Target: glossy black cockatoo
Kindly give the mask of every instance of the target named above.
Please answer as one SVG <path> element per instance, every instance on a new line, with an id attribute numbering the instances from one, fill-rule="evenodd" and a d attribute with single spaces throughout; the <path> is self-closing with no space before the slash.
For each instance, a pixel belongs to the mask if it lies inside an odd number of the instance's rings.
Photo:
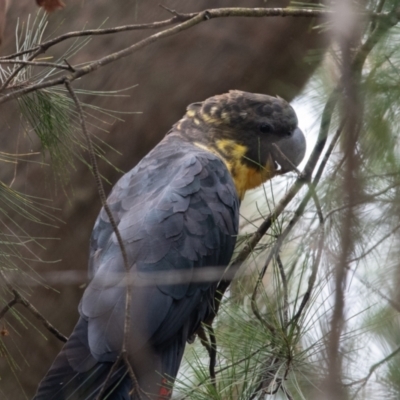
<path id="1" fill-rule="evenodd" d="M 238 232 L 239 206 L 246 190 L 256 187 L 276 175 L 290 171 L 302 161 L 305 151 L 305 139 L 299 128 L 295 112 L 287 102 L 280 98 L 238 91 L 231 91 L 188 106 L 186 114 L 173 127 L 162 141 L 134 168 L 123 176 L 114 187 L 107 201 L 117 225 L 125 247 L 130 271 L 128 280 L 120 247 L 106 212 L 102 209 L 94 227 L 90 243 L 89 282 L 79 306 L 80 318 L 70 337 L 39 386 L 35 400 L 92 400 L 97 398 L 104 383 L 104 399 L 164 399 L 170 397 L 169 383 L 176 377 L 187 341 L 213 310 L 217 278 L 207 278 L 207 272 L 212 268 L 226 267 L 230 261 Z M 127 284 L 131 289 L 129 320 L 129 334 L 126 344 L 127 355 L 137 381 L 133 382 L 125 364 L 121 362 L 106 379 L 123 346 Z"/>

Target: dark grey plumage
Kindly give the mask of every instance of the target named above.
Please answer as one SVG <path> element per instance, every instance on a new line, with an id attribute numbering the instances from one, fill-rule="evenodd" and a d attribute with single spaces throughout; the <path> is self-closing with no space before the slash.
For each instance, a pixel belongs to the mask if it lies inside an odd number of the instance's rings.
<path id="1" fill-rule="evenodd" d="M 161 374 L 174 377 L 177 373 L 187 338 L 192 335 L 211 310 L 216 282 L 191 282 L 190 272 L 203 267 L 227 265 L 233 252 L 238 226 L 238 214 L 239 202 L 231 176 L 220 158 L 189 143 L 183 143 L 174 135 L 168 137 L 142 160 L 138 166 L 123 176 L 113 189 L 108 201 L 125 244 L 133 277 L 129 354 L 140 384 L 144 390 L 154 390 L 154 380 L 161 386 Z M 96 222 L 91 239 L 89 275 L 91 279 L 80 304 L 81 317 L 71 337 L 40 386 L 35 399 L 94 399 L 112 363 L 117 357 L 122 346 L 125 303 L 125 273 L 120 249 L 107 216 L 103 208 Z M 130 380 L 126 377 L 122 381 L 125 394 L 120 397 L 121 388 L 112 399 L 126 399 L 131 388 Z M 180 270 L 185 270 L 186 282 L 175 284 L 166 283 Z M 121 367 L 111 383 L 110 388 L 127 372 Z M 154 374 L 153 367 L 158 369 L 158 374 Z"/>
<path id="2" fill-rule="evenodd" d="M 108 202 L 125 245 L 130 269 L 128 282 L 119 244 L 103 208 L 95 224 L 91 240 L 89 268 L 89 283 L 79 307 L 80 318 L 71 336 L 38 388 L 35 400 L 92 400 L 97 397 L 115 360 L 121 352 L 124 334 L 126 284 L 131 286 L 130 323 L 127 353 L 141 389 L 147 392 L 152 399 L 169 398 L 170 392 L 166 380 L 175 380 L 183 354 L 186 342 L 213 310 L 213 302 L 220 271 L 227 266 L 232 255 L 238 231 L 239 203 L 246 190 L 257 186 L 276 175 L 292 170 L 303 158 L 305 150 L 304 136 L 297 126 L 297 119 L 292 107 L 282 99 L 264 95 L 235 91 L 189 105 L 186 115 L 174 126 L 165 139 L 132 170 L 123 176 L 112 190 Z M 127 400 L 137 388 L 128 376 L 125 365 L 120 365 L 107 382 L 106 399 Z"/>

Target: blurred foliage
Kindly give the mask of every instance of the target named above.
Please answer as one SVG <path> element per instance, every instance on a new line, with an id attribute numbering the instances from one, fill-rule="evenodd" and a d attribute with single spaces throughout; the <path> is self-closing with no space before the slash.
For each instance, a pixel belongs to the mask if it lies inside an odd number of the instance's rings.
<path id="1" fill-rule="evenodd" d="M 323 383 L 328 370 L 327 340 L 331 325 L 335 291 L 334 280 L 334 269 L 342 250 L 340 246 L 343 227 L 340 215 L 351 206 L 356 216 L 352 230 L 353 245 L 348 267 L 348 278 L 345 288 L 345 323 L 340 339 L 341 375 L 347 399 L 396 399 L 400 397 L 399 285 L 400 269 L 398 245 L 400 236 L 399 192 L 400 182 L 399 126 L 400 96 L 400 67 L 399 28 L 397 24 L 384 35 L 369 55 L 365 63 L 359 85 L 359 94 L 362 101 L 362 125 L 358 134 L 356 153 L 359 164 L 357 172 L 357 204 L 349 204 L 347 193 L 343 190 L 345 154 L 342 140 L 336 145 L 317 191 L 325 220 L 325 233 L 324 254 L 311 300 L 297 324 L 285 330 L 283 321 L 284 297 L 282 281 L 276 263 L 271 264 L 263 282 L 265 290 L 258 295 L 257 303 L 263 306 L 262 316 L 274 329 L 273 333 L 260 323 L 252 312 L 249 301 L 258 274 L 274 242 L 288 222 L 297 205 L 291 205 L 287 215 L 283 214 L 256 249 L 243 271 L 247 271 L 233 286 L 217 325 L 218 359 L 221 376 L 217 376 L 217 392 L 213 391 L 205 364 L 207 357 L 203 350 L 190 349 L 187 355 L 187 365 L 194 371 L 202 370 L 203 375 L 188 384 L 190 373 L 185 370 L 178 389 L 191 398 L 236 399 L 262 398 L 297 399 L 323 398 Z M 318 227 L 317 209 L 311 200 L 301 221 L 292 232 L 281 251 L 281 255 L 288 283 L 289 321 L 293 316 L 304 294 L 317 248 L 316 232 Z M 334 42 L 323 64 L 315 74 L 302 95 L 296 102 L 307 110 L 312 121 L 309 134 L 316 136 L 318 129 L 316 122 L 320 117 L 325 100 L 341 78 L 341 53 Z M 259 190 L 248 203 L 258 204 L 246 213 L 242 223 L 249 234 L 266 218 L 284 192 L 274 180 L 274 193 Z M 268 390 L 272 391 L 282 384 L 280 393 L 269 395 L 258 386 L 261 378 L 268 369 L 275 377 Z M 369 1 L 366 9 L 388 12 L 398 7 L 398 1 Z M 333 115 L 329 141 L 333 137 L 345 112 L 339 105 Z M 364 25 L 360 41 L 364 42 L 376 27 L 375 22 Z M 208 382 L 197 389 L 192 387 L 204 381 Z M 297 203 L 303 198 L 305 192 L 300 192 Z M 329 21 L 321 27 L 329 30 Z M 248 240 L 248 233 L 239 242 Z M 290 371 L 284 379 L 286 368 Z"/>
<path id="2" fill-rule="evenodd" d="M 54 263 L 58 260 L 44 260 L 36 254 L 35 248 L 43 248 L 43 240 L 58 240 L 50 237 L 34 237 L 22 227 L 15 217 L 19 216 L 32 223 L 56 227 L 64 222 L 54 216 L 54 207 L 49 199 L 29 196 L 12 188 L 16 176 L 10 183 L 0 181 L 0 269 L 2 279 L 7 279 L 0 288 L 0 303 L 2 309 L 13 296 L 11 286 L 24 294 L 33 292 L 29 284 L 48 286 L 34 267 L 39 263 Z M 47 89 L 35 91 L 17 99 L 21 117 L 21 122 L 25 135 L 24 140 L 39 140 L 41 148 L 41 160 L 31 160 L 44 165 L 50 163 L 55 179 L 55 185 L 64 189 L 70 178 L 71 170 L 75 169 L 77 160 L 92 168 L 86 160 L 87 144 L 81 130 L 78 113 L 73 102 L 63 87 L 52 87 Z M 18 354 L 23 362 L 28 363 L 12 339 L 14 335 L 20 336 L 22 331 L 32 328 L 45 339 L 45 335 L 17 308 L 13 307 L 8 311 L 12 318 L 8 318 L 0 333 L 0 357 L 4 358 L 17 381 L 20 365 L 11 354 Z M 58 74 L 59 70 L 53 67 L 41 68 L 30 66 L 20 69 L 18 64 L 11 65 L 0 65 L 0 83 L 4 84 L 8 78 L 14 76 L 11 82 L 13 87 L 20 87 L 30 82 L 40 82 Z M 32 23 L 29 15 L 26 24 L 16 26 L 16 53 L 27 50 L 42 42 L 47 25 L 47 14 L 39 11 Z M 90 127 L 106 130 L 108 125 L 117 120 L 122 120 L 118 112 L 83 103 L 84 112 Z M 18 161 L 27 161 L 38 153 L 17 154 L 0 152 L 0 165 L 14 164 L 16 175 Z M 89 42 L 91 38 L 77 38 L 66 50 L 56 62 L 60 62 L 82 50 Z M 125 96 L 121 93 L 132 88 L 126 88 L 122 90 L 108 91 L 76 90 L 76 93 L 95 96 Z M 102 141 L 94 137 L 93 145 L 97 157 L 110 164 L 105 155 L 107 149 L 114 150 Z M 24 54 L 16 59 L 25 61 L 29 60 L 29 54 Z"/>

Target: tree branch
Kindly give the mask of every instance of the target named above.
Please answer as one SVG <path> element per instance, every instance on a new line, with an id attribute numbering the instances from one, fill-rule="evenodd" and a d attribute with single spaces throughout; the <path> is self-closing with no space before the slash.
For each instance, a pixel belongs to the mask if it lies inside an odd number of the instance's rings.
<path id="1" fill-rule="evenodd" d="M 23 88 L 4 95 L 0 99 L 0 104 L 17 98 L 33 91 L 66 83 L 66 79 L 71 82 L 108 64 L 132 54 L 138 50 L 162 39 L 176 34 L 192 27 L 200 23 L 211 19 L 231 17 L 312 17 L 319 17 L 331 15 L 333 11 L 327 10 L 305 9 L 269 8 L 222 8 L 206 10 L 197 13 L 183 14 L 179 14 L 179 20 L 187 18 L 187 20 L 173 27 L 152 35 L 124 49 L 104 57 L 96 61 L 91 62 L 82 67 L 76 69 L 72 74 L 63 76 L 47 81 L 29 85 Z M 172 24 L 177 21 L 177 16 L 168 20 L 150 24 L 140 24 L 108 29 L 72 32 L 49 41 L 37 46 L 22 53 L 16 53 L 1 59 L 8 59 L 31 52 L 35 52 L 33 58 L 57 43 L 72 37 L 87 36 L 98 34 L 104 34 L 130 30 L 145 29 L 153 29 Z M 397 22 L 400 17 L 400 13 L 394 14 L 390 14 L 384 13 L 380 14 L 368 13 L 371 18 L 390 19 Z M 10 76 L 1 89 L 5 89 L 7 84 L 11 81 Z M 32 55 L 29 60 L 31 62 Z"/>
<path id="2" fill-rule="evenodd" d="M 10 309 L 17 304 L 21 304 L 30 311 L 30 313 L 36 317 L 45 327 L 50 332 L 60 340 L 63 342 L 67 342 L 67 337 L 65 336 L 54 327 L 37 309 L 9 283 L 8 279 L 0 267 L 0 275 L 3 279 L 9 291 L 13 294 L 14 298 L 8 302 L 6 306 L 0 311 L 0 319 L 3 318 Z"/>
<path id="3" fill-rule="evenodd" d="M 84 116 L 81 104 L 72 87 L 68 79 L 65 84 L 65 85 L 73 100 L 77 109 L 79 115 L 82 131 L 86 139 L 89 153 L 90 162 L 99 196 L 103 207 L 109 219 L 111 225 L 116 236 L 121 252 L 124 264 L 127 282 L 126 287 L 124 325 L 123 340 L 121 352 L 123 360 L 127 368 L 136 392 L 140 398 L 141 389 L 138 385 L 138 383 L 131 366 L 127 355 L 128 341 L 130 326 L 131 289 L 130 278 L 130 267 L 124 243 L 121 235 L 110 208 L 107 203 L 107 200 L 99 171 L 95 153 L 92 142 L 88 133 Z M 103 388 L 107 386 L 107 378 L 103 384 Z M 120 361 L 118 358 L 114 364 Z M 111 377 L 110 373 L 108 379 Z"/>
<path id="4" fill-rule="evenodd" d="M 18 60 L 4 60 L 0 59 L 0 64 L 20 64 L 24 66 L 31 66 L 48 67 L 60 69 L 70 71 L 74 71 L 70 65 L 66 65 L 54 63 L 46 62 Z"/>

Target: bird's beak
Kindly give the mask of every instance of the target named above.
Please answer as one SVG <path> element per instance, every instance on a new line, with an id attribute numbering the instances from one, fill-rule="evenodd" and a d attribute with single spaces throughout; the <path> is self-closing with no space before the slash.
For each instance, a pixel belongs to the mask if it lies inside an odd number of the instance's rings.
<path id="1" fill-rule="evenodd" d="M 286 137 L 282 139 L 277 143 L 274 144 L 271 153 L 275 166 L 276 174 L 283 174 L 293 170 L 300 164 L 304 157 L 306 149 L 306 141 L 304 135 L 300 129 L 296 128 L 291 135 Z"/>

